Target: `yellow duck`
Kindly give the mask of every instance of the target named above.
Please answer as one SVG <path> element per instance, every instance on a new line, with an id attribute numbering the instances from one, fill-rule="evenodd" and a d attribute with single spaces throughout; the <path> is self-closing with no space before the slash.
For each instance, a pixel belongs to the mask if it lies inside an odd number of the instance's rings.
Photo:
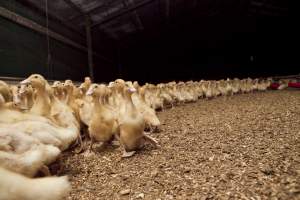
<path id="1" fill-rule="evenodd" d="M 92 84 L 86 94 L 86 95 L 91 96 L 92 96 L 93 100 L 93 114 L 88 125 L 88 129 L 89 135 L 91 139 L 90 149 L 92 152 L 93 148 L 93 143 L 98 142 L 106 143 L 112 140 L 114 135 L 117 133 L 118 129 L 118 125 L 116 116 L 114 115 L 112 110 L 108 108 L 108 98 L 110 94 L 110 92 L 108 88 L 103 84 L 97 85 L 99 84 Z"/>
<path id="2" fill-rule="evenodd" d="M 145 125 L 145 121 L 143 117 L 140 113 L 135 107 L 131 99 L 131 95 L 136 92 L 136 89 L 131 87 L 126 86 L 125 83 L 119 82 L 115 82 L 123 90 L 122 94 L 124 101 L 122 102 L 120 115 L 118 120 L 119 124 L 119 130 L 120 128 L 119 134 L 116 135 L 119 140 L 121 145 L 123 149 L 123 153 L 122 157 L 129 157 L 135 154 L 136 150 L 142 147 L 145 141 L 148 141 L 157 147 L 158 145 L 157 141 L 148 135 L 144 133 Z"/>

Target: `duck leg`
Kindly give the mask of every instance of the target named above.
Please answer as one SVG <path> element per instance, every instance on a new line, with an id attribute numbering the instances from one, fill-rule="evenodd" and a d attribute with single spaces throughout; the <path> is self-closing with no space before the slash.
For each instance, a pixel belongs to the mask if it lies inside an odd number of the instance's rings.
<path id="1" fill-rule="evenodd" d="M 94 140 L 95 139 L 91 138 L 91 144 L 90 142 L 89 152 L 93 152 L 93 148 Z"/>
<path id="2" fill-rule="evenodd" d="M 150 132 L 153 133 L 154 131 L 153 127 L 150 123 L 149 128 Z"/>
<path id="3" fill-rule="evenodd" d="M 76 143 L 78 144 L 79 148 L 76 149 L 75 152 L 77 154 L 82 152 L 83 150 L 83 146 L 84 148 L 81 135 L 79 132 L 79 135 L 77 139 L 77 142 Z"/>
<path id="4" fill-rule="evenodd" d="M 148 135 L 148 134 L 144 132 L 143 136 L 144 134 L 144 139 L 149 142 L 154 146 L 157 148 L 161 147 L 160 146 L 156 140 L 152 137 Z"/>
<path id="5" fill-rule="evenodd" d="M 126 151 L 126 149 L 123 143 L 120 141 L 120 144 L 123 150 L 122 158 L 125 158 L 133 156 L 136 152 L 137 151 Z"/>
<path id="6" fill-rule="evenodd" d="M 124 149 L 122 156 L 122 158 L 125 158 L 133 156 L 136 152 L 137 151 L 132 151 L 128 152 Z"/>
<path id="7" fill-rule="evenodd" d="M 123 153 L 121 157 L 124 158 L 130 157 L 134 155 L 136 152 L 137 151 L 128 151 L 130 152 L 126 151 L 126 149 L 124 145 L 120 139 L 120 135 L 119 134 L 115 134 L 115 138 L 119 141 L 121 148 L 123 149 Z"/>

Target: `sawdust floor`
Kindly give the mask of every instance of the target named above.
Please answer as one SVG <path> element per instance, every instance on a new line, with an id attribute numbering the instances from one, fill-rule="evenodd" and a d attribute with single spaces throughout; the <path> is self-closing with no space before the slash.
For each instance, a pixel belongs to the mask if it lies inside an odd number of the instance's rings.
<path id="1" fill-rule="evenodd" d="M 300 199 L 300 90 L 296 91 L 269 91 L 264 93 L 244 94 L 226 98 L 222 97 L 211 100 L 200 100 L 196 103 L 179 106 L 158 114 L 162 123 L 161 132 L 152 134 L 159 142 L 162 147 L 154 150 L 150 145 L 133 157 L 125 159 L 120 159 L 121 153 L 119 147 L 109 147 L 96 154 L 87 156 L 69 151 L 63 154 L 63 169 L 61 175 L 68 175 L 72 184 L 73 189 L 68 199 L 86 200 L 105 199 L 147 199 L 151 200 L 160 199 L 260 199 Z"/>

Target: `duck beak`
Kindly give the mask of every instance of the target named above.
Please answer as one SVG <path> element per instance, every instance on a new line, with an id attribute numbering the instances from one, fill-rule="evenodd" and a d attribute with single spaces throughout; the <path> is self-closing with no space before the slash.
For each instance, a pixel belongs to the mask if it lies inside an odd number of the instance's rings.
<path id="1" fill-rule="evenodd" d="M 31 83 L 30 79 L 26 79 L 21 82 L 19 83 L 22 85 L 27 85 Z"/>
<path id="2" fill-rule="evenodd" d="M 21 87 L 19 91 L 19 94 L 21 94 L 25 93 L 26 88 L 25 90 L 26 85 L 25 87 L 25 85 L 21 85 Z"/>
<path id="3" fill-rule="evenodd" d="M 133 93 L 137 91 L 135 88 L 129 88 L 129 90 L 128 88 L 129 92 Z"/>
<path id="4" fill-rule="evenodd" d="M 91 96 L 93 93 L 94 92 L 93 89 L 89 89 L 86 93 L 87 96 Z"/>

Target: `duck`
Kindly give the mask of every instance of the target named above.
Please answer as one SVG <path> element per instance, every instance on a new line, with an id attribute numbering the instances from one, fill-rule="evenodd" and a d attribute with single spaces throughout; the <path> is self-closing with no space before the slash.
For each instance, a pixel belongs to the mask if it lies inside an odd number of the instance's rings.
<path id="1" fill-rule="evenodd" d="M 112 95 L 111 96 L 109 99 L 109 104 L 114 107 L 115 107 L 116 111 L 117 112 L 119 113 L 120 112 L 121 104 L 123 103 L 124 99 L 122 95 L 122 88 L 121 86 L 125 84 L 125 81 L 122 79 L 116 79 L 115 81 L 110 83 L 108 87 L 111 88 Z"/>
<path id="2" fill-rule="evenodd" d="M 137 92 L 132 94 L 132 100 L 136 108 L 142 115 L 145 121 L 145 123 L 146 129 L 150 129 L 151 132 L 153 132 L 153 130 L 158 130 L 160 125 L 161 125 L 160 121 L 157 116 L 155 110 L 147 105 L 145 101 L 145 88 L 138 85 L 135 85 L 134 89 L 135 88 Z"/>
<path id="3" fill-rule="evenodd" d="M 14 200 L 18 199 L 27 200 L 61 200 L 67 197 L 71 189 L 71 186 L 68 180 L 67 176 L 57 177 L 30 178 L 7 169 L 0 167 L 0 200 Z"/>
<path id="4" fill-rule="evenodd" d="M 40 123 L 37 121 L 28 121 L 23 125 L 28 129 L 38 132 L 48 132 L 54 135 L 61 140 L 63 145 L 61 148 L 64 150 L 71 144 L 75 141 L 80 144 L 81 143 L 80 132 L 80 125 L 76 118 L 74 111 L 67 105 L 59 101 L 54 95 L 52 90 L 47 82 L 42 75 L 37 74 L 33 74 L 23 81 L 22 80 L 21 84 L 31 84 L 36 91 L 35 99 L 32 107 L 29 112 L 37 116 L 48 118 L 52 123 Z"/>
<path id="5" fill-rule="evenodd" d="M 174 106 L 174 101 L 170 93 L 167 85 L 163 84 L 158 84 L 158 88 L 160 89 L 160 95 L 163 100 L 163 105 L 166 106 L 171 106 L 172 109 Z"/>
<path id="6" fill-rule="evenodd" d="M 287 88 L 288 88 L 288 83 L 291 81 L 288 79 L 283 79 L 279 80 L 280 87 L 279 85 L 278 90 L 283 90 Z"/>
<path id="7" fill-rule="evenodd" d="M 205 94 L 206 99 L 210 99 L 213 98 L 212 85 L 211 81 L 206 81 L 203 85 L 203 90 Z"/>
<path id="8" fill-rule="evenodd" d="M 43 143 L 38 139 L 33 136 L 29 135 L 24 132 L 20 130 L 12 129 L 9 127 L 5 127 L 1 126 L 0 129 L 0 140 L 2 141 L 0 144 L 0 150 L 11 151 L 15 152 L 16 153 L 22 153 L 29 150 L 30 149 L 34 146 L 41 146 L 43 149 L 42 145 L 48 145 L 48 144 Z M 53 153 L 50 153 L 52 151 L 49 151 L 49 157 L 48 161 L 45 163 L 50 163 L 54 161 L 56 156 L 60 153 L 60 150 L 52 145 L 49 144 L 48 150 L 52 150 Z"/>
<path id="9" fill-rule="evenodd" d="M 117 133 L 118 129 L 117 117 L 115 116 L 113 111 L 108 107 L 108 99 L 110 94 L 110 90 L 103 84 L 92 84 L 86 94 L 86 95 L 91 96 L 92 96 L 94 105 L 93 108 L 93 114 L 90 121 L 88 125 L 88 130 L 90 138 L 91 138 L 90 151 L 93 151 L 93 144 L 96 142 L 102 142 L 102 144 L 105 144 L 111 141 L 116 133 Z"/>
<path id="10" fill-rule="evenodd" d="M 153 138 L 144 132 L 145 126 L 145 121 L 141 113 L 137 110 L 132 101 L 131 95 L 136 92 L 136 88 L 127 86 L 123 83 L 117 82 L 118 86 L 123 89 L 122 95 L 124 99 L 121 106 L 121 112 L 118 120 L 119 126 L 119 131 L 117 135 L 116 133 L 116 137 L 119 141 L 123 149 L 123 153 L 122 157 L 129 157 L 134 155 L 138 149 L 139 149 L 143 146 L 144 142 L 148 141 L 156 147 L 159 146 L 157 141 Z"/>
<path id="11" fill-rule="evenodd" d="M 23 85 L 28 85 L 30 84 L 35 90 L 36 95 L 35 96 L 34 103 L 30 110 L 30 113 L 33 114 L 40 116 L 43 116 L 51 119 L 50 115 L 51 111 L 51 99 L 49 94 L 47 90 L 47 86 L 50 87 L 45 79 L 41 75 L 37 74 L 33 74 L 26 79 L 21 82 L 20 84 Z"/>
<path id="12" fill-rule="evenodd" d="M 0 81 L 0 99 L 1 97 L 2 101 L 7 102 L 11 102 L 13 99 L 13 95 L 9 85 L 5 82 L 1 80 Z"/>
<path id="13" fill-rule="evenodd" d="M 234 78 L 232 82 L 232 90 L 233 94 L 236 94 L 240 92 L 240 80 L 238 78 Z"/>
<path id="14" fill-rule="evenodd" d="M 15 105 L 17 105 L 20 109 L 25 110 L 30 110 L 33 105 L 34 94 L 33 87 L 32 89 L 31 85 L 21 85 L 15 97 L 17 97 L 14 100 Z"/>
<path id="15" fill-rule="evenodd" d="M 85 97 L 85 95 L 87 91 L 90 87 L 90 86 L 92 83 L 91 79 L 89 78 L 91 77 L 86 77 L 85 76 L 84 81 L 81 85 L 80 83 L 79 89 L 82 96 L 83 97 Z"/>
<path id="16" fill-rule="evenodd" d="M 66 103 L 66 95 L 63 87 L 63 83 L 60 81 L 54 81 L 51 87 L 53 88 L 53 92 L 55 97 L 59 100 Z"/>
<path id="17" fill-rule="evenodd" d="M 40 171 L 44 173 L 45 175 L 49 175 L 50 173 L 47 166 L 46 165 L 51 163 L 52 162 L 56 159 L 60 152 L 59 149 L 56 148 L 50 145 L 34 145 L 29 149 L 21 153 L 17 153 L 9 151 L 0 151 L 0 167 L 2 167 L 24 175 L 29 177 L 33 177 Z"/>
<path id="18" fill-rule="evenodd" d="M 74 114 L 78 121 L 80 120 L 79 111 L 79 107 L 77 103 L 74 101 L 77 99 L 76 96 L 76 91 L 74 94 L 74 92 L 76 88 L 71 80 L 66 80 L 64 84 L 64 85 L 66 92 L 67 99 L 66 104 L 73 110 Z"/>

